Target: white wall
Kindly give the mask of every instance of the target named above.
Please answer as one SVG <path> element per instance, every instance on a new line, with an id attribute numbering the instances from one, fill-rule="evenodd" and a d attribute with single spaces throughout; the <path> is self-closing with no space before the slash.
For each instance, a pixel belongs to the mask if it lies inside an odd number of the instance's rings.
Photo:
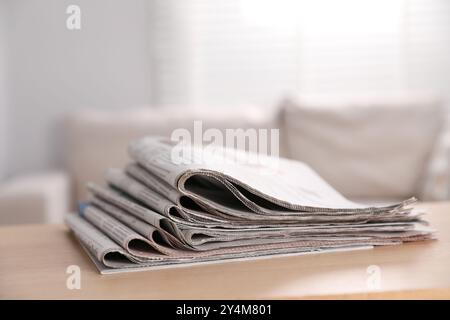
<path id="1" fill-rule="evenodd" d="M 117 109 L 150 103 L 150 68 L 147 11 L 147 1 L 143 0 L 70 0 L 0 0 L 3 4 L 8 3 L 10 8 L 7 32 L 10 40 L 8 67 L 8 83 L 10 90 L 10 112 L 8 118 L 9 144 L 9 159 L 8 175 L 62 167 L 64 160 L 63 137 L 61 128 L 64 115 L 79 108 L 89 107 Z M 71 31 L 66 28 L 66 7 L 71 4 L 79 5 L 81 9 L 81 30 Z"/>
<path id="2" fill-rule="evenodd" d="M 7 9 L 6 2 L 0 0 L 0 181 L 6 176 L 7 166 L 7 123 L 7 86 L 6 77 L 7 73 L 6 69 L 7 65 L 6 57 L 7 53 L 6 49 L 7 47 L 6 21 L 7 15 Z"/>

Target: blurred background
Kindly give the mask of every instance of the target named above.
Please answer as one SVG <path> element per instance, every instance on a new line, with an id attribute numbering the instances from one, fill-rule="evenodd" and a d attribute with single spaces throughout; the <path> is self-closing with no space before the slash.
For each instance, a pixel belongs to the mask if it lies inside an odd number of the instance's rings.
<path id="1" fill-rule="evenodd" d="M 0 0 L 0 224 L 61 222 L 64 213 L 72 209 L 77 201 L 85 199 L 84 184 L 89 180 L 100 181 L 104 169 L 110 166 L 121 166 L 126 160 L 126 145 L 129 140 L 145 134 L 167 134 L 179 127 L 191 128 L 194 120 L 203 120 L 206 126 L 218 128 L 279 128 L 283 156 L 307 162 L 339 191 L 357 201 L 376 203 L 416 196 L 423 200 L 449 200 L 450 151 L 447 101 L 450 97 L 450 2 L 445 0 L 178 0 Z"/>

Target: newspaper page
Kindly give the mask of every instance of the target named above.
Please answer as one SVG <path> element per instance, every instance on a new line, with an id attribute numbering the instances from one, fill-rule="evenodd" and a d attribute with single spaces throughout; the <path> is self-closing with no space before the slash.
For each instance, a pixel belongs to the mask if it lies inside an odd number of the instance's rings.
<path id="1" fill-rule="evenodd" d="M 248 245 L 254 245 L 268 243 L 293 241 L 297 239 L 304 239 L 307 237 L 314 237 L 318 235 L 328 235 L 332 234 L 335 240 L 342 238 L 355 237 L 356 235 L 365 236 L 368 232 L 375 238 L 374 233 L 406 231 L 414 229 L 417 221 L 417 216 L 411 215 L 406 215 L 404 221 L 396 220 L 393 222 L 380 220 L 379 224 L 374 221 L 368 225 L 365 221 L 353 221 L 346 223 L 342 221 L 338 226 L 335 221 L 318 224 L 285 225 L 267 226 L 263 228 L 260 226 L 241 226 L 238 228 L 227 228 L 224 226 L 217 228 L 206 227 L 200 224 L 195 225 L 173 221 L 173 228 L 178 232 L 167 235 L 170 236 L 178 237 L 180 241 L 177 245 L 185 245 L 189 248 L 196 250 L 209 250 L 221 248 Z M 125 199 L 120 199 L 120 195 L 111 195 L 115 199 L 114 203 L 123 203 Z M 111 208 L 107 208 L 104 203 L 102 206 L 106 211 L 111 212 Z M 140 210 L 146 210 L 142 206 Z M 99 203 L 94 200 L 94 204 Z M 162 228 L 160 232 L 165 232 Z"/>
<path id="2" fill-rule="evenodd" d="M 195 199 L 210 206 L 218 207 L 222 212 L 227 206 L 237 210 L 249 210 L 262 214 L 294 214 L 298 212 L 335 211 L 352 213 L 363 211 L 375 212 L 399 208 L 402 204 L 376 208 L 363 206 L 349 201 L 337 192 L 327 183 L 304 163 L 281 158 L 273 159 L 267 156 L 260 156 L 267 159 L 261 162 L 267 165 L 267 170 L 277 169 L 269 175 L 261 174 L 264 170 L 264 166 L 253 166 L 242 163 L 215 160 L 215 155 L 209 155 L 206 151 L 193 147 L 187 148 L 188 163 L 174 163 L 172 154 L 174 146 L 171 141 L 163 138 L 147 137 L 129 144 L 129 155 L 139 164 L 167 183 Z M 277 164 L 270 166 L 271 161 Z"/>

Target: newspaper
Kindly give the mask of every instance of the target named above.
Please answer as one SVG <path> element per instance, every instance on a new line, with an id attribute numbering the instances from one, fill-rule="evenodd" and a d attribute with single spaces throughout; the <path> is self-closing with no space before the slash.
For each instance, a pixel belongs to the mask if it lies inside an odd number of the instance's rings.
<path id="1" fill-rule="evenodd" d="M 285 159 L 264 158 L 258 165 L 218 160 L 227 158 L 229 150 L 223 150 L 219 153 L 190 146 L 184 147 L 190 161 L 178 162 L 173 158 L 174 144 L 165 139 L 157 137 L 147 137 L 131 143 L 128 150 L 132 160 L 124 169 L 107 169 L 105 175 L 106 186 L 87 184 L 91 197 L 85 205 L 81 206 L 79 214 L 69 215 L 67 223 L 102 273 L 108 273 L 108 270 L 125 271 L 249 259 L 286 255 L 366 248 L 385 245 L 397 245 L 404 242 L 434 239 L 436 235 L 423 218 L 425 212 L 414 208 L 414 198 L 388 206 L 370 207 L 354 203 L 344 198 L 305 164 Z M 264 172 L 265 167 L 271 174 Z"/>
<path id="2" fill-rule="evenodd" d="M 356 211 L 381 211 L 401 206 L 402 204 L 376 208 L 368 207 L 354 203 L 346 199 L 335 190 L 310 168 L 304 163 L 286 159 L 265 157 L 270 160 L 261 161 L 269 168 L 278 170 L 268 175 L 261 174 L 265 167 L 240 164 L 242 163 L 216 160 L 213 154 L 206 156 L 202 156 L 204 150 L 191 147 L 184 157 L 191 157 L 190 164 L 182 164 L 174 163 L 172 159 L 173 144 L 168 139 L 148 137 L 130 144 L 129 149 L 130 156 L 137 162 L 150 172 L 175 188 L 201 202 L 216 206 L 223 210 L 229 210 L 232 205 L 246 211 L 250 210 L 258 213 L 279 214 L 294 214 L 299 211 L 313 212 L 318 211 L 336 211 L 352 213 Z M 211 159 L 209 162 L 202 159 Z"/>

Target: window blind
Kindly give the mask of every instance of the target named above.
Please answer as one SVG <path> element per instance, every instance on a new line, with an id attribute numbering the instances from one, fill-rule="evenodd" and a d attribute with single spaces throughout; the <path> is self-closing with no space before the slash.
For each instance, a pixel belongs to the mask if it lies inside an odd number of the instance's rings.
<path id="1" fill-rule="evenodd" d="M 450 92 L 449 70 L 450 66 L 450 2 L 443 0 L 311 0 L 193 0 L 187 1 L 165 0 L 153 0 L 150 7 L 151 53 L 153 72 L 153 96 L 156 104 L 203 105 L 207 104 L 232 106 L 244 103 L 272 104 L 290 93 L 321 94 L 386 94 L 415 91 L 438 91 L 448 96 Z"/>

